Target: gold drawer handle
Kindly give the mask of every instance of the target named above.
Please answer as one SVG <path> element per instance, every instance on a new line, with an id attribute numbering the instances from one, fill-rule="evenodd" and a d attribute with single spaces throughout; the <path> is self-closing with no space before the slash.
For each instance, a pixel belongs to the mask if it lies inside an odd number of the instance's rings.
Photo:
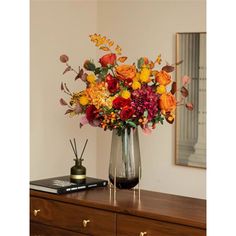
<path id="1" fill-rule="evenodd" d="M 147 232 L 140 232 L 139 236 L 143 236 L 147 235 Z"/>
<path id="2" fill-rule="evenodd" d="M 91 221 L 89 220 L 83 220 L 83 226 L 84 228 L 88 226 L 86 225 Z"/>
<path id="3" fill-rule="evenodd" d="M 37 209 L 33 210 L 34 217 L 35 215 L 36 217 L 39 211 L 40 213 L 40 209 L 35 210 Z"/>

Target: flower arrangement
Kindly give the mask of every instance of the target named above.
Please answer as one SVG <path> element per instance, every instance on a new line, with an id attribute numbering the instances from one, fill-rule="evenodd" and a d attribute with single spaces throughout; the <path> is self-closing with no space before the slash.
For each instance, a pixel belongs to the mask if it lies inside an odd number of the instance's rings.
<path id="1" fill-rule="evenodd" d="M 70 96 L 68 103 L 62 97 L 60 100 L 61 105 L 69 106 L 65 113 L 71 116 L 82 115 L 80 119 L 80 126 L 87 124 L 93 126 L 111 130 L 115 129 L 120 133 L 123 129 L 140 126 L 145 132 L 149 132 L 159 123 L 163 124 L 164 120 L 172 124 L 175 118 L 176 105 L 185 105 L 187 109 L 192 110 L 194 105 L 185 102 L 188 92 L 186 86 L 190 79 L 187 75 L 182 78 L 183 85 L 179 91 L 181 94 L 181 101 L 176 101 L 175 94 L 177 92 L 176 82 L 172 81 L 171 74 L 175 69 L 181 62 L 170 65 L 167 63 L 161 67 L 162 60 L 159 54 L 154 62 L 146 57 L 142 57 L 138 59 L 136 64 L 124 64 L 128 57 L 122 55 L 122 50 L 119 45 L 115 45 L 113 41 L 99 34 L 94 34 L 89 36 L 91 40 L 98 48 L 107 53 L 99 59 L 99 65 L 96 65 L 93 60 L 85 60 L 82 68 L 79 67 L 78 72 L 68 64 L 69 58 L 67 55 L 60 55 L 60 61 L 66 64 L 66 68 L 63 73 L 64 74 L 70 71 L 75 73 L 74 81 L 82 81 L 86 85 L 84 90 L 80 91 L 71 92 L 65 83 L 61 82 L 61 90 L 65 93 Z"/>

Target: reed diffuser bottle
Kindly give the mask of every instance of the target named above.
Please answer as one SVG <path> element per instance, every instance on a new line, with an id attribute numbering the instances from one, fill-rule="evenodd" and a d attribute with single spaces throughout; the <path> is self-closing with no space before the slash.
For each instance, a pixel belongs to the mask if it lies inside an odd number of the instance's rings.
<path id="1" fill-rule="evenodd" d="M 72 148 L 74 152 L 76 158 L 74 159 L 75 163 L 75 164 L 72 168 L 71 166 L 70 177 L 70 181 L 74 183 L 84 183 L 86 180 L 86 169 L 82 164 L 83 159 L 82 158 L 85 148 L 87 144 L 88 139 L 87 139 L 82 152 L 80 158 L 78 158 L 77 153 L 77 151 L 75 139 L 74 140 L 74 147 L 71 140 L 70 141 Z"/>

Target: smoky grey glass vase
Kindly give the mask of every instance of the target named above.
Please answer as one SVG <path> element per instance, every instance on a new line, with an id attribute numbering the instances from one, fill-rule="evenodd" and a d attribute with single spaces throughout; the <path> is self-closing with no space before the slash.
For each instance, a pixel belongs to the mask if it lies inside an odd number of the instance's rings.
<path id="1" fill-rule="evenodd" d="M 114 180 L 116 183 L 116 187 L 122 189 L 130 189 L 134 187 L 138 184 L 141 177 L 141 166 L 140 149 L 139 142 L 138 129 L 131 128 L 127 128 L 118 134 L 116 130 L 112 130 L 112 138 L 110 155 L 109 172 L 109 179 L 114 186 Z"/>

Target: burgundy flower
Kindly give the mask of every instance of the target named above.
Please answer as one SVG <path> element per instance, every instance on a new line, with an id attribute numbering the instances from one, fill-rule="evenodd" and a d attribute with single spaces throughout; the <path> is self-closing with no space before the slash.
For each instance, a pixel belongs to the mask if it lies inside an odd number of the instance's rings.
<path id="1" fill-rule="evenodd" d="M 134 113 L 134 109 L 132 107 L 126 106 L 124 107 L 123 107 L 120 113 L 120 116 L 121 120 L 125 121 L 126 120 L 130 118 L 131 118 Z"/>
<path id="2" fill-rule="evenodd" d="M 122 97 L 118 97 L 114 99 L 113 102 L 113 106 L 115 109 L 119 109 L 125 106 L 129 106 L 131 104 L 131 100 L 130 99 L 126 99 Z"/>
<path id="3" fill-rule="evenodd" d="M 135 115 L 139 118 L 143 116 L 145 111 L 149 112 L 147 117 L 149 121 L 153 119 L 157 113 L 158 109 L 158 102 L 159 98 L 157 94 L 155 92 L 153 88 L 148 86 L 144 85 L 141 89 L 133 91 L 132 94 L 132 100 L 131 105 L 135 111 Z"/>
<path id="4" fill-rule="evenodd" d="M 86 112 L 86 117 L 89 122 L 89 123 L 93 121 L 95 119 L 96 115 L 96 107 L 93 105 L 91 105 L 87 107 Z"/>
<path id="5" fill-rule="evenodd" d="M 102 67 L 106 67 L 108 64 L 113 65 L 115 64 L 116 58 L 116 54 L 112 53 L 108 54 L 107 54 L 100 58 L 99 61 L 102 66 Z"/>
<path id="6" fill-rule="evenodd" d="M 115 93 L 118 89 L 119 87 L 118 80 L 109 74 L 106 76 L 106 81 L 108 85 L 108 89 L 110 93 Z"/>

